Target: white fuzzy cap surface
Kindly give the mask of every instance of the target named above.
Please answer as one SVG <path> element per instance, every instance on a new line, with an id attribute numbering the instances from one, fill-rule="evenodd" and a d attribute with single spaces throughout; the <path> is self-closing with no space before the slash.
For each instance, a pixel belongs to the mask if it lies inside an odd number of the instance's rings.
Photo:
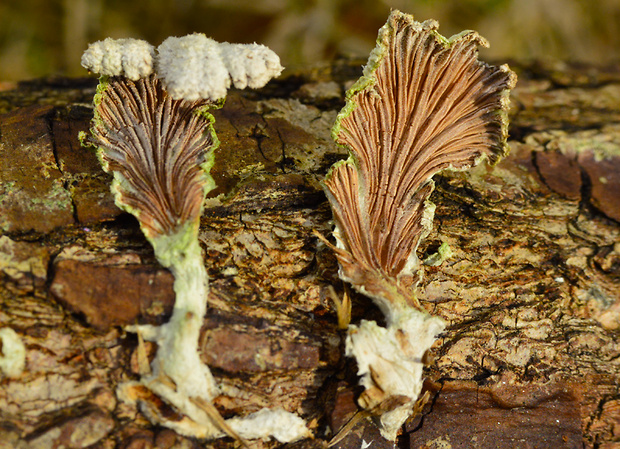
<path id="1" fill-rule="evenodd" d="M 155 54 L 155 50 L 152 45 L 145 41 L 137 39 L 117 39 L 107 38 L 107 39 L 90 44 L 88 48 L 83 54 L 81 60 L 81 65 L 90 71 L 101 75 L 116 76 L 124 76 L 134 81 L 149 76 L 153 71 L 153 63 Z"/>
<path id="2" fill-rule="evenodd" d="M 193 34 L 182 37 L 169 37 L 158 47 L 157 76 L 162 80 L 167 91 L 175 99 L 184 99 L 192 101 L 204 98 L 215 100 L 225 97 L 227 90 L 230 86 L 230 78 L 227 70 L 221 60 L 218 43 L 202 34 Z"/>
<path id="3" fill-rule="evenodd" d="M 270 79 L 279 75 L 283 71 L 278 55 L 264 45 L 219 43 L 201 34 L 194 34 L 182 37 L 169 37 L 158 48 L 157 74 L 162 80 L 168 92 L 173 98 L 190 100 L 207 99 L 214 101 L 225 97 L 227 91 L 231 84 L 240 89 L 247 87 L 256 88 L 263 87 Z"/>
<path id="4" fill-rule="evenodd" d="M 228 72 L 234 86 L 239 89 L 243 89 L 249 87 L 254 89 L 264 87 L 272 77 L 276 77 L 282 72 L 283 68 L 280 64 L 280 60 L 277 54 L 264 45 L 255 44 L 238 44 L 223 43 L 219 44 L 222 60 Z"/>

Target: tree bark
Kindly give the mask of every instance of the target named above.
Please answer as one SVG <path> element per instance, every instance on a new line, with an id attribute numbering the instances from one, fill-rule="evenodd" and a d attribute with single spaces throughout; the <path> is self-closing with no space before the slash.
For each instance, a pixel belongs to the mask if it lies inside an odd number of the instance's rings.
<path id="1" fill-rule="evenodd" d="M 427 265 L 417 293 L 424 307 L 450 323 L 430 353 L 426 385 L 431 397 L 420 415 L 408 421 L 396 445 L 402 448 L 530 448 L 620 448 L 620 159 L 620 69 L 560 64 L 512 64 L 520 80 L 512 95 L 510 155 L 492 168 L 482 165 L 468 172 L 444 173 L 436 177 L 434 230 L 419 249 L 424 258 L 446 242 L 452 254 L 439 265 Z M 118 401 L 115 389 L 120 382 L 138 378 L 137 339 L 122 329 L 126 324 L 167 322 L 174 300 L 171 274 L 158 265 L 135 220 L 117 209 L 109 192 L 109 177 L 101 169 L 93 152 L 78 145 L 77 133 L 88 129 L 96 80 L 58 79 L 23 83 L 0 94 L 0 328 L 12 328 L 26 347 L 25 370 L 13 378 L 0 372 L 0 448 L 145 448 L 234 447 L 230 438 L 208 443 L 179 436 L 170 430 L 153 427 L 137 408 Z M 247 414 L 266 406 L 279 406 L 305 417 L 315 437 L 292 445 L 298 447 L 322 447 L 356 411 L 357 380 L 355 363 L 343 356 L 343 336 L 328 292 L 330 285 L 343 294 L 334 256 L 311 232 L 329 235 L 331 213 L 319 183 L 332 163 L 347 156 L 330 138 L 330 129 L 342 104 L 345 89 L 361 74 L 361 61 L 338 61 L 330 65 L 292 74 L 257 92 L 231 92 L 224 107 L 214 112 L 220 143 L 213 172 L 218 188 L 209 197 L 201 223 L 200 238 L 211 287 L 200 343 L 202 357 L 226 392 L 214 402 L 224 417 Z M 369 420 L 362 420 L 338 447 L 390 447 Z M 353 321 L 382 318 L 369 300 L 353 293 Z M 9 354 L 9 342 L 2 340 L 0 358 Z M 278 443 L 257 441 L 252 447 L 277 447 Z M 152 358 L 156 348 L 147 343 L 147 352 Z"/>

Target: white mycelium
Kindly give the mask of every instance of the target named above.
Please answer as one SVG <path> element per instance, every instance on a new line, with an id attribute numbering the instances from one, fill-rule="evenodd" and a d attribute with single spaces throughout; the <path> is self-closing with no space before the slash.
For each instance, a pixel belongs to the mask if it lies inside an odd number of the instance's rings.
<path id="1" fill-rule="evenodd" d="M 10 378 L 16 378 L 20 376 L 25 367 L 25 363 L 26 349 L 18 334 L 11 328 L 7 327 L 0 329 L 0 373 L 1 373 Z"/>

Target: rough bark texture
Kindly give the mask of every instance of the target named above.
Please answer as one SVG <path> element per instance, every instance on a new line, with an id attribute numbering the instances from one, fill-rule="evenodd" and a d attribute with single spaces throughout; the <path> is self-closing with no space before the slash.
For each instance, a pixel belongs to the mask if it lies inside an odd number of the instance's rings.
<path id="1" fill-rule="evenodd" d="M 396 445 L 401 448 L 620 448 L 620 133 L 620 70 L 560 64 L 512 65 L 521 78 L 513 94 L 510 155 L 493 168 L 482 166 L 470 172 L 442 174 L 432 198 L 437 205 L 434 231 L 420 248 L 422 258 L 447 242 L 453 254 L 438 266 L 427 266 L 417 294 L 424 306 L 450 323 L 430 354 L 426 385 L 431 397 L 421 415 L 409 421 Z M 116 400 L 115 387 L 119 382 L 138 377 L 135 336 L 122 331 L 124 323 L 165 323 L 174 300 L 171 275 L 157 264 L 135 221 L 117 209 L 109 192 L 109 177 L 101 170 L 93 152 L 78 146 L 77 132 L 88 128 L 95 80 L 60 80 L 25 83 L 0 94 L 0 326 L 14 329 L 26 346 L 26 369 L 17 379 L 0 375 L 0 448 L 151 448 L 234 447 L 230 439 L 207 443 L 181 437 L 168 430 L 152 427 L 139 411 Z M 200 237 L 212 287 L 201 340 L 203 357 L 227 392 L 215 404 L 224 416 L 247 414 L 265 405 L 279 405 L 306 418 L 316 437 L 293 447 L 321 447 L 356 409 L 357 385 L 354 362 L 343 357 L 343 339 L 326 289 L 331 284 L 342 294 L 334 255 L 312 235 L 313 228 L 328 236 L 331 214 L 318 182 L 332 163 L 346 155 L 330 139 L 330 129 L 343 102 L 343 91 L 361 74 L 360 62 L 343 62 L 292 75 L 259 92 L 231 93 L 224 108 L 214 112 L 219 140 L 214 176 L 218 185 L 203 214 Z M 371 422 L 363 420 L 339 446 L 348 448 L 393 446 L 381 439 Z M 367 298 L 353 296 L 353 319 L 381 317 Z M 277 447 L 274 442 L 253 442 L 252 447 Z"/>

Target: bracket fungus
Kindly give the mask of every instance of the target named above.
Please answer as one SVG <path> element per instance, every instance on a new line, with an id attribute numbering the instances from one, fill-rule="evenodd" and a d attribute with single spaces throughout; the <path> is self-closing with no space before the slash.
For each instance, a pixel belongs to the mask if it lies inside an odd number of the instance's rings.
<path id="1" fill-rule="evenodd" d="M 159 262 L 173 273 L 176 300 L 170 321 L 160 326 L 140 325 L 127 327 L 141 338 L 158 343 L 158 350 L 150 367 L 145 362 L 141 381 L 127 382 L 118 387 L 118 394 L 124 400 L 138 403 L 152 422 L 169 427 L 185 435 L 208 439 L 230 435 L 240 440 L 273 437 L 282 442 L 294 441 L 309 435 L 301 417 L 280 409 L 264 409 L 252 415 L 223 420 L 211 402 L 220 392 L 208 367 L 201 362 L 198 343 L 207 304 L 208 279 L 198 240 L 199 221 L 206 195 L 215 185 L 209 172 L 213 164 L 213 151 L 219 144 L 213 128 L 213 118 L 207 111 L 213 107 L 220 107 L 229 85 L 261 87 L 282 71 L 277 55 L 265 47 L 256 45 L 219 44 L 201 35 L 192 35 L 184 38 L 169 38 L 157 50 L 143 41 L 110 39 L 90 45 L 81 61 L 86 68 L 103 74 L 94 99 L 95 112 L 90 135 L 81 134 L 82 142 L 95 147 L 103 168 L 114 176 L 112 188 L 118 206 L 136 217 Z"/>
<path id="2" fill-rule="evenodd" d="M 345 353 L 357 360 L 360 382 L 365 388 L 358 401 L 360 406 L 374 416 L 384 437 L 394 441 L 400 427 L 411 414 L 422 389 L 423 356 L 446 325 L 441 318 L 431 316 L 414 296 L 413 289 L 419 280 L 421 268 L 416 252 L 418 245 L 431 229 L 435 209 L 429 198 L 434 186 L 432 176 L 443 170 L 466 170 L 486 158 L 493 164 L 507 152 L 507 114 L 509 91 L 516 83 L 516 75 L 505 65 L 496 68 L 479 61 L 477 47 L 487 42 L 474 31 L 466 31 L 447 39 L 439 34 L 437 21 L 416 22 L 411 16 L 394 10 L 379 32 L 376 48 L 372 51 L 362 76 L 347 93 L 346 104 L 338 116 L 332 134 L 337 143 L 348 150 L 349 158 L 334 165 L 324 179 L 324 187 L 333 211 L 336 246 L 331 245 L 339 262 L 339 276 L 361 293 L 370 297 L 385 315 L 387 327 L 382 327 L 373 321 L 362 320 L 360 325 L 349 325 Z"/>

